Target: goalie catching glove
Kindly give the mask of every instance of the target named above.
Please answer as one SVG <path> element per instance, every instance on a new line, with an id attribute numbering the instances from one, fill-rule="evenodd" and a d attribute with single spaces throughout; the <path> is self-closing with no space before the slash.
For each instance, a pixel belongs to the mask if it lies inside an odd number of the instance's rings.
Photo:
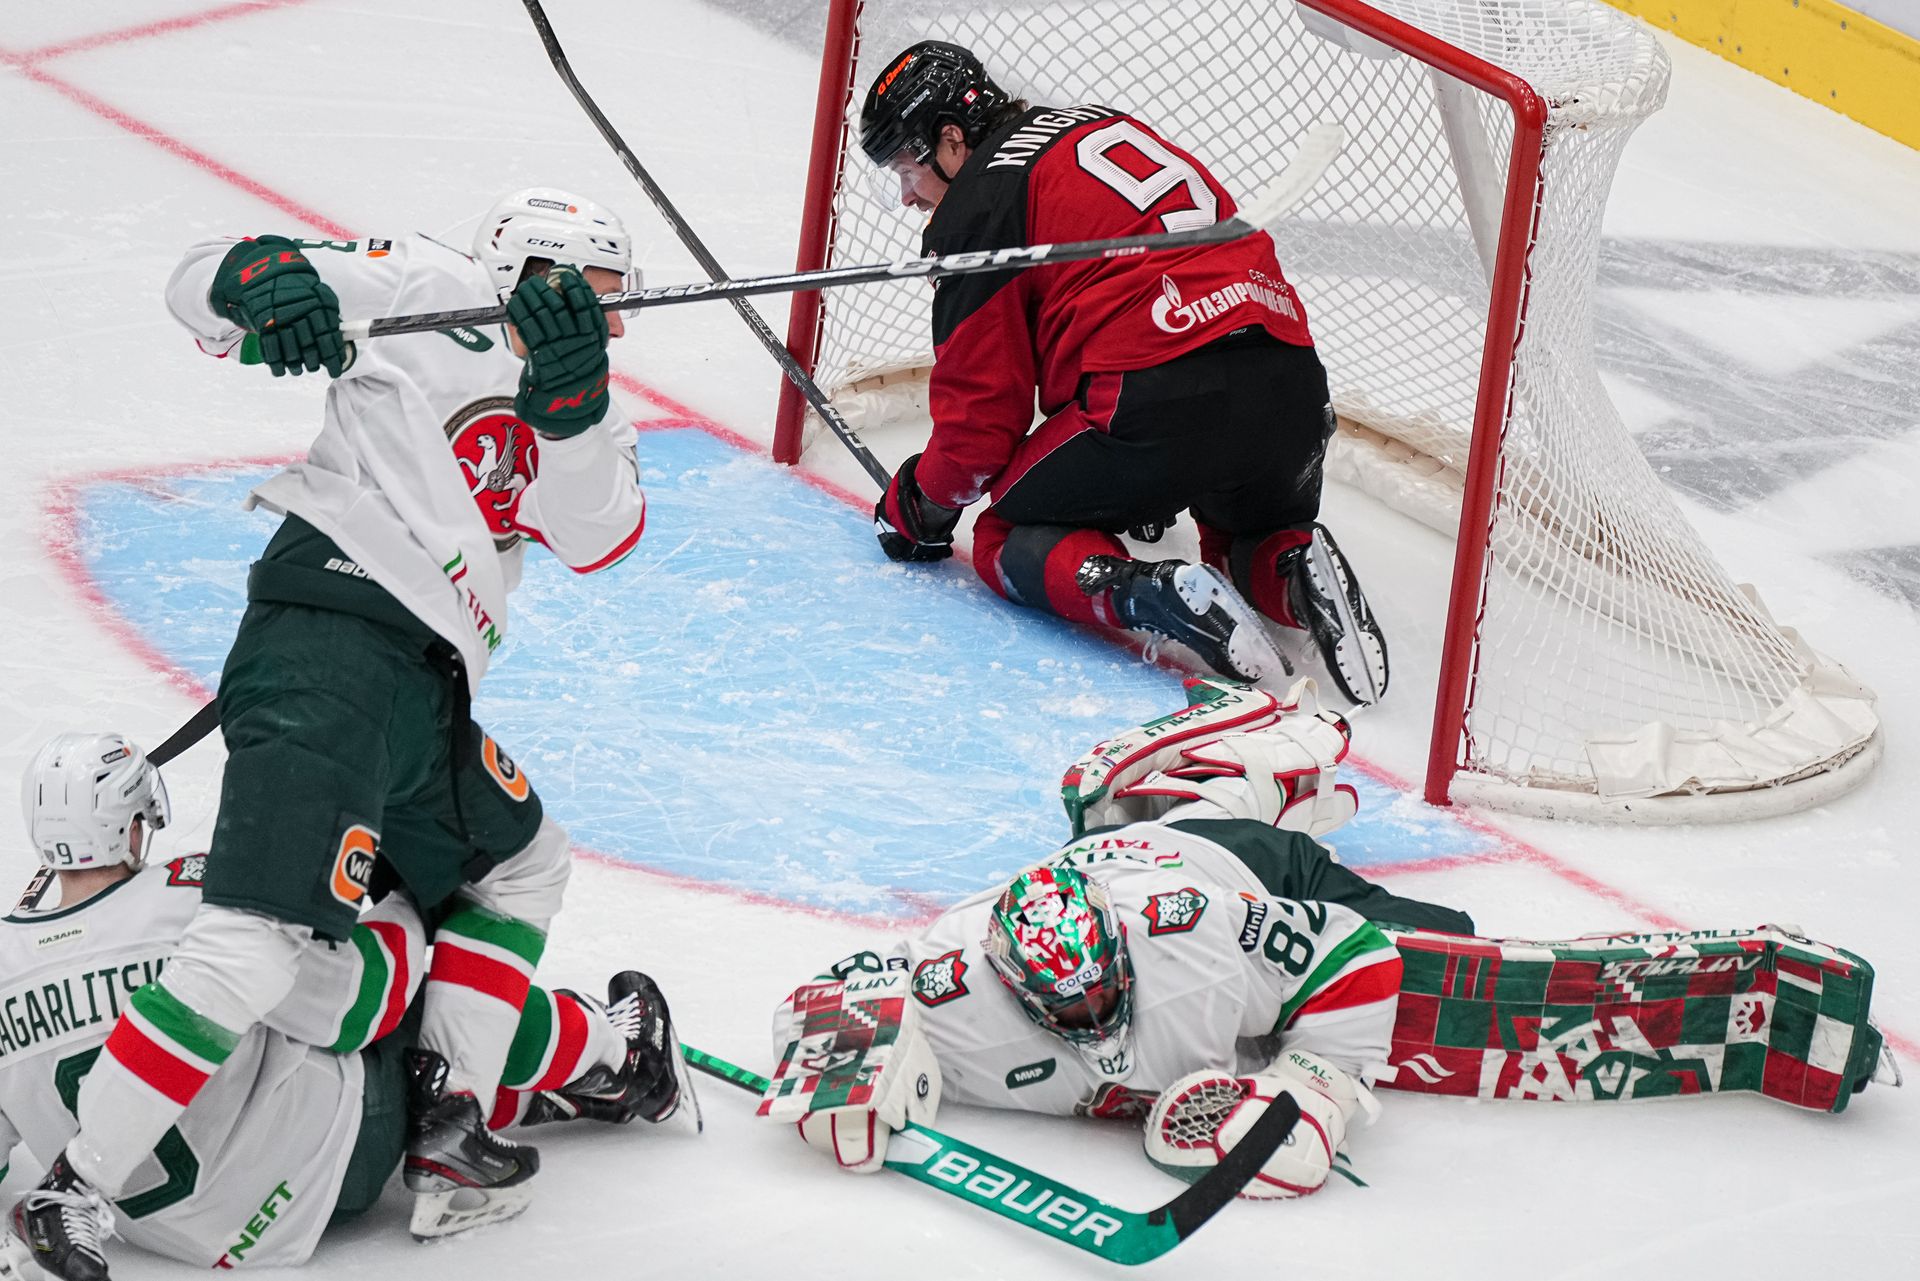
<path id="1" fill-rule="evenodd" d="M 526 350 L 526 360 L 515 401 L 515 415 L 545 436 L 559 438 L 575 437 L 601 421 L 607 409 L 609 327 L 596 295 L 577 268 L 557 264 L 544 274 L 522 280 L 507 302 L 508 317 Z"/>
<path id="2" fill-rule="evenodd" d="M 1357 813 L 1358 797 L 1352 786 L 1335 783 L 1338 766 L 1349 750 L 1349 727 L 1335 712 L 1317 710 L 1316 688 L 1312 679 L 1297 680 L 1282 700 L 1265 691 L 1222 679 L 1195 677 L 1185 681 L 1190 706 L 1099 744 L 1065 772 L 1061 796 L 1076 836 L 1096 827 L 1140 821 L 1170 821 L 1186 818 L 1243 818 L 1317 838 L 1341 826 Z"/>
<path id="3" fill-rule="evenodd" d="M 1284 1199 L 1309 1195 L 1323 1187 L 1355 1113 L 1364 1113 L 1370 1120 L 1379 1111 L 1369 1089 L 1343 1071 L 1302 1051 L 1285 1052 L 1261 1074 L 1242 1078 L 1204 1069 L 1177 1079 L 1160 1093 L 1148 1117 L 1144 1138 L 1147 1159 L 1158 1168 L 1191 1183 L 1198 1180 L 1223 1159 L 1282 1095 L 1291 1096 L 1301 1112 L 1292 1132 L 1238 1195 L 1248 1199 Z"/>
<path id="4" fill-rule="evenodd" d="M 920 1029 L 907 974 L 861 974 L 842 981 L 822 981 L 798 987 L 776 1018 L 776 1042 L 784 1046 L 780 1063 L 757 1110 L 759 1115 L 793 1123 L 806 1143 L 831 1155 L 843 1170 L 867 1174 L 883 1168 L 891 1135 L 911 1122 L 932 1122 L 937 1112 L 941 1089 L 938 1064 Z"/>

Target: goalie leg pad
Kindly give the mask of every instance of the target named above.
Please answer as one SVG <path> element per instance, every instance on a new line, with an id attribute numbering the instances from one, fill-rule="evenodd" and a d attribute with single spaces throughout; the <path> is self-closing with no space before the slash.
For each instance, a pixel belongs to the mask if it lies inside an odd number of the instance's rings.
<path id="1" fill-rule="evenodd" d="M 1357 813 L 1358 793 L 1336 781 L 1338 768 L 1350 748 L 1350 728 L 1337 714 L 1317 710 L 1317 692 L 1312 680 L 1297 681 L 1284 698 L 1228 681 L 1196 678 L 1186 682 L 1191 705 L 1179 713 L 1153 721 L 1101 743 L 1068 770 L 1062 781 L 1062 797 L 1076 834 L 1106 824 L 1186 818 L 1243 818 L 1317 837 L 1337 829 Z"/>

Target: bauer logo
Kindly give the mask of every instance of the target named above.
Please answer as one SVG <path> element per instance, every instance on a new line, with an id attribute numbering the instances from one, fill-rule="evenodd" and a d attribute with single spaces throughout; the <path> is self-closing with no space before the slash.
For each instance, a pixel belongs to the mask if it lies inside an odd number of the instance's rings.
<path id="1" fill-rule="evenodd" d="M 924 1169 L 928 1177 L 964 1190 L 973 1199 L 994 1204 L 1008 1217 L 1028 1222 L 1051 1235 L 1070 1240 L 1085 1234 L 1097 1248 L 1123 1227 L 1123 1222 L 1045 1186 L 1036 1187 L 1033 1178 L 1016 1174 L 993 1163 L 954 1151 L 944 1151 Z"/>
<path id="2" fill-rule="evenodd" d="M 357 908 L 365 898 L 371 879 L 376 853 L 377 834 L 365 825 L 355 824 L 347 829 L 340 842 L 329 883 L 330 892 L 335 899 L 348 906 Z"/>
<path id="3" fill-rule="evenodd" d="M 1006 1074 L 1005 1085 L 1007 1089 L 1012 1090 L 1039 1083 L 1051 1078 L 1056 1069 L 1057 1062 L 1053 1057 L 1042 1061 L 1014 1068 Z"/>

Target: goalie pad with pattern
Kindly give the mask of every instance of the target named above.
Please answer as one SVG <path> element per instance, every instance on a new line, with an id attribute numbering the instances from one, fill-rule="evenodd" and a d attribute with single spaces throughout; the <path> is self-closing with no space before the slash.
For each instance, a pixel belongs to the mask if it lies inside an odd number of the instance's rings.
<path id="1" fill-rule="evenodd" d="M 1781 927 L 1593 936 L 1560 941 L 1493 939 L 1387 928 L 1404 964 L 1388 1071 L 1377 1083 L 1395 1089 L 1478 1098 L 1610 1101 L 1749 1090 L 1802 1108 L 1839 1113 L 1871 1080 L 1899 1084 L 1898 1068 L 1869 1018 L 1874 971 L 1864 958 Z"/>
<path id="2" fill-rule="evenodd" d="M 932 1122 L 941 1097 L 938 1064 L 918 1025 L 918 1014 L 905 973 L 883 975 L 858 974 L 843 981 L 823 980 L 798 987 L 780 1012 L 786 1028 L 775 1037 L 786 1044 L 757 1114 L 794 1123 L 803 1141 L 832 1155 L 841 1168 L 860 1174 L 882 1169 L 891 1134 L 911 1122 Z"/>
<path id="3" fill-rule="evenodd" d="M 1316 688 L 1311 678 L 1295 682 L 1284 698 L 1226 680 L 1194 676 L 1185 682 L 1190 706 L 1099 743 L 1065 772 L 1061 795 L 1076 836 L 1096 827 L 1140 821 L 1174 821 L 1184 818 L 1242 818 L 1318 837 L 1346 823 L 1358 810 L 1354 788 L 1335 782 L 1339 763 L 1348 752 L 1350 731 L 1338 714 L 1318 710 Z"/>

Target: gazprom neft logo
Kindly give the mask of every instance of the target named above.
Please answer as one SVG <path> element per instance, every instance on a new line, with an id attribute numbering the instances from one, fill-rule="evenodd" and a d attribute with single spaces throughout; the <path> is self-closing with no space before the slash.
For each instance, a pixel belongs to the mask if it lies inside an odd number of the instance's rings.
<path id="1" fill-rule="evenodd" d="M 1005 1079 L 1005 1088 L 1012 1090 L 1039 1083 L 1048 1079 L 1055 1073 L 1057 1062 L 1053 1057 L 1042 1061 L 1017 1067 L 1007 1073 Z"/>
<path id="2" fill-rule="evenodd" d="M 1220 287 L 1191 302 L 1185 302 L 1178 286 L 1170 276 L 1162 276 L 1162 296 L 1153 303 L 1151 313 L 1154 324 L 1167 333 L 1182 333 L 1201 323 L 1213 320 L 1251 300 L 1286 318 L 1297 320 L 1299 315 L 1289 288 L 1284 282 L 1250 269 L 1247 280 Z"/>

